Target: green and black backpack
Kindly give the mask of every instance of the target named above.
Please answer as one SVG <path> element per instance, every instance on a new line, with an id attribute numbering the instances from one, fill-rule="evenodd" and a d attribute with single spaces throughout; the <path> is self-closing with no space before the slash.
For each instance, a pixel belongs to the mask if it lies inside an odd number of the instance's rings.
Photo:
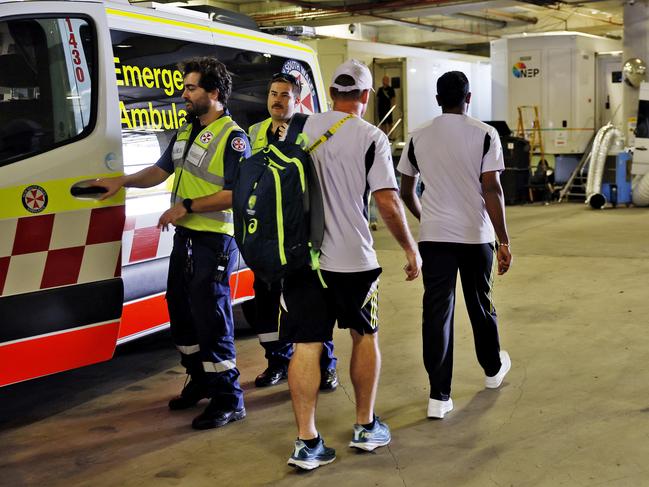
<path id="1" fill-rule="evenodd" d="M 311 146 L 305 149 L 297 142 L 307 119 L 307 115 L 295 114 L 291 122 L 285 140 L 270 144 L 240 164 L 233 189 L 233 209 L 235 238 L 243 259 L 257 277 L 268 283 L 279 281 L 290 272 L 310 265 L 314 270 L 318 270 L 318 256 L 324 233 L 324 213 L 321 190 L 314 164 L 309 154 L 330 137 L 350 116 L 343 119 L 330 129 Z"/>

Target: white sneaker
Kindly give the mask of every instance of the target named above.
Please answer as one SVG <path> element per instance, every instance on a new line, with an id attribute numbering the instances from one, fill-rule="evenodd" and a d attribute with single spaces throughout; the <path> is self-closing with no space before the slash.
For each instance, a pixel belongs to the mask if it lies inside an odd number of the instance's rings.
<path id="1" fill-rule="evenodd" d="M 505 351 L 500 351 L 501 367 L 497 374 L 493 377 L 485 376 L 485 388 L 495 389 L 500 387 L 506 375 L 509 371 L 511 367 L 511 360 L 509 354 Z"/>
<path id="2" fill-rule="evenodd" d="M 434 418 L 443 419 L 446 413 L 450 412 L 453 408 L 453 402 L 451 398 L 447 399 L 449 400 L 444 401 L 432 399 L 429 399 L 427 414 L 427 417 Z"/>

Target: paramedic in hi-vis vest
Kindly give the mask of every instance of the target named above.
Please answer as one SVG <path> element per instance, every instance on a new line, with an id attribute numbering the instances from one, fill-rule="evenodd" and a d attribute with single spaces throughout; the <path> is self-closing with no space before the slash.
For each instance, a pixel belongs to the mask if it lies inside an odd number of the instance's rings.
<path id="1" fill-rule="evenodd" d="M 191 408 L 204 398 L 210 399 L 207 409 L 193 420 L 192 426 L 196 429 L 216 428 L 245 417 L 243 393 L 238 381 L 239 373 L 236 364 L 229 279 L 238 259 L 238 250 L 233 238 L 232 199 L 231 188 L 239 159 L 250 155 L 248 140 L 245 134 L 232 119 L 226 107 L 232 86 L 232 79 L 225 66 L 214 58 L 204 57 L 189 60 L 183 65 L 184 89 L 182 97 L 186 103 L 187 119 L 156 164 L 131 175 L 99 180 L 96 184 L 109 190 L 104 197 L 108 197 L 123 187 L 155 187 L 174 173 L 170 208 L 161 215 L 158 226 L 166 230 L 170 224 L 176 227 L 167 283 L 167 298 L 172 337 L 181 355 L 181 364 L 186 368 L 189 378 L 180 395 L 169 402 L 171 411 Z"/>
<path id="2" fill-rule="evenodd" d="M 257 333 L 268 363 L 266 370 L 256 377 L 255 382 L 256 387 L 269 387 L 287 379 L 289 362 L 293 352 L 293 344 L 279 340 L 278 331 L 278 319 L 281 288 L 280 283 L 268 284 L 256 278 L 254 283 L 255 297 L 255 318 L 251 324 Z M 276 73 L 269 83 L 267 106 L 271 117 L 250 127 L 249 132 L 253 155 L 269 144 L 283 139 L 300 97 L 301 89 L 300 82 L 293 75 L 286 73 Z M 320 359 L 321 373 L 320 390 L 334 390 L 338 384 L 333 341 L 324 342 L 324 350 Z"/>

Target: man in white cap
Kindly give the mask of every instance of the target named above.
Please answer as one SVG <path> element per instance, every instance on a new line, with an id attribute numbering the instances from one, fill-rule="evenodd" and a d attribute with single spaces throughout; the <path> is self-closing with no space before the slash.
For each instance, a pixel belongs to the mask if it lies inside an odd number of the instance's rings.
<path id="1" fill-rule="evenodd" d="M 332 339 L 334 324 L 349 329 L 353 342 L 350 372 L 355 394 L 356 420 L 350 447 L 371 451 L 391 441 L 390 429 L 373 413 L 380 369 L 380 353 L 378 343 L 378 278 L 381 271 L 374 249 L 372 236 L 368 226 L 368 209 L 370 193 L 374 195 L 381 215 L 387 227 L 406 253 L 407 262 L 404 268 L 407 280 L 414 280 L 419 274 L 421 261 L 416 244 L 407 226 L 405 215 L 398 193 L 388 139 L 382 131 L 363 120 L 372 87 L 372 78 L 367 66 L 355 60 L 349 60 L 336 68 L 330 89 L 334 110 L 310 116 L 305 125 L 303 133 L 307 147 L 318 146 L 311 153 L 323 192 L 325 225 L 320 261 L 322 283 L 317 272 L 307 268 L 286 277 L 282 291 L 280 339 L 295 343 L 295 351 L 289 367 L 289 385 L 298 431 L 294 452 L 287 464 L 309 470 L 334 461 L 336 451 L 326 446 L 315 425 L 316 402 L 320 383 L 320 358 L 324 342 Z M 329 138 L 322 137 L 326 132 L 334 134 Z"/>

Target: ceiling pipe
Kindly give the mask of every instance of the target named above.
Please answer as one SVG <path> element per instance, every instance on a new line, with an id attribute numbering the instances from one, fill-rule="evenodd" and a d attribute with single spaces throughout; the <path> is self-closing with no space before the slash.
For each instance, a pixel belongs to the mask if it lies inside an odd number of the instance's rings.
<path id="1" fill-rule="evenodd" d="M 391 17 L 374 15 L 372 17 L 379 18 L 385 20 L 389 20 L 396 23 L 405 25 L 409 27 L 417 28 L 434 32 L 438 30 L 438 27 L 433 25 L 420 22 L 403 20 Z"/>
<path id="2" fill-rule="evenodd" d="M 298 0 L 282 0 L 287 3 L 306 8 L 310 8 L 316 10 L 325 10 L 329 12 L 336 12 L 349 14 L 360 13 L 370 14 L 377 12 L 386 11 L 385 13 L 396 10 L 402 10 L 406 8 L 412 9 L 422 7 L 438 6 L 447 5 L 468 4 L 473 3 L 473 1 L 435 0 L 390 0 L 378 1 L 355 4 L 339 7 L 334 7 L 323 5 L 321 3 Z"/>
<path id="3" fill-rule="evenodd" d="M 323 9 L 330 10 L 335 10 L 347 12 L 353 12 L 384 9 L 399 8 L 415 6 L 426 6 L 453 3 L 460 3 L 453 0 L 391 0 L 373 1 L 342 6 L 333 6 L 318 2 L 313 2 L 301 0 L 287 0 L 285 2 L 305 8 L 311 8 L 319 10 Z"/>
<path id="4" fill-rule="evenodd" d="M 341 15 L 337 12 L 333 12 L 321 11 L 319 12 L 300 12 L 264 15 L 252 15 L 250 16 L 260 23 L 267 22 L 300 21 L 308 19 L 319 19 Z"/>
<path id="5" fill-rule="evenodd" d="M 458 2 L 451 0 L 409 0 L 374 2 L 351 5 L 344 7 L 324 7 L 320 4 L 298 0 L 287 0 L 287 3 L 314 10 L 300 12 L 275 14 L 263 16 L 252 16 L 258 23 L 303 21 L 307 19 L 317 19 L 330 18 L 342 14 L 352 14 L 365 15 L 375 18 L 396 22 L 414 27 L 433 31 L 438 30 L 490 38 L 501 38 L 499 36 L 481 32 L 447 27 L 440 25 L 410 21 L 395 17 L 381 14 L 375 12 L 384 10 L 397 9 L 401 10 L 405 7 L 415 8 L 434 5 L 438 6 L 452 4 L 473 3 L 472 1 Z"/>
<path id="6" fill-rule="evenodd" d="M 507 27 L 508 23 L 506 21 L 487 18 L 475 15 L 463 13 L 456 13 L 449 15 L 452 17 L 464 19 L 474 22 L 479 23 L 487 24 L 492 26 L 498 29 L 502 29 Z"/>
<path id="7" fill-rule="evenodd" d="M 538 18 L 536 17 L 519 14 L 487 9 L 484 12 L 484 13 L 491 16 L 502 17 L 521 22 L 531 24 L 538 24 Z"/>
<path id="8" fill-rule="evenodd" d="M 463 29 L 452 28 L 440 25 L 405 20 L 391 16 L 376 14 L 365 14 L 369 17 L 393 22 L 433 32 L 438 31 L 443 31 L 468 35 L 491 38 L 495 39 L 500 38 L 500 36 L 478 31 L 471 31 Z M 326 12 L 304 12 L 298 15 L 280 14 L 265 16 L 251 16 L 260 24 L 278 22 L 305 21 L 305 19 L 320 19 L 339 14 L 337 13 L 333 14 Z"/>
<path id="9" fill-rule="evenodd" d="M 478 31 L 472 31 L 447 27 L 441 25 L 435 24 L 422 24 L 429 27 L 433 27 L 437 30 L 455 33 L 459 33 L 468 35 L 484 37 L 496 39 L 500 38 L 500 36 L 487 33 L 483 33 Z M 404 21 L 400 19 L 388 16 L 375 14 L 369 14 L 373 17 L 381 19 L 400 22 L 404 22 L 413 23 L 409 21 Z"/>

